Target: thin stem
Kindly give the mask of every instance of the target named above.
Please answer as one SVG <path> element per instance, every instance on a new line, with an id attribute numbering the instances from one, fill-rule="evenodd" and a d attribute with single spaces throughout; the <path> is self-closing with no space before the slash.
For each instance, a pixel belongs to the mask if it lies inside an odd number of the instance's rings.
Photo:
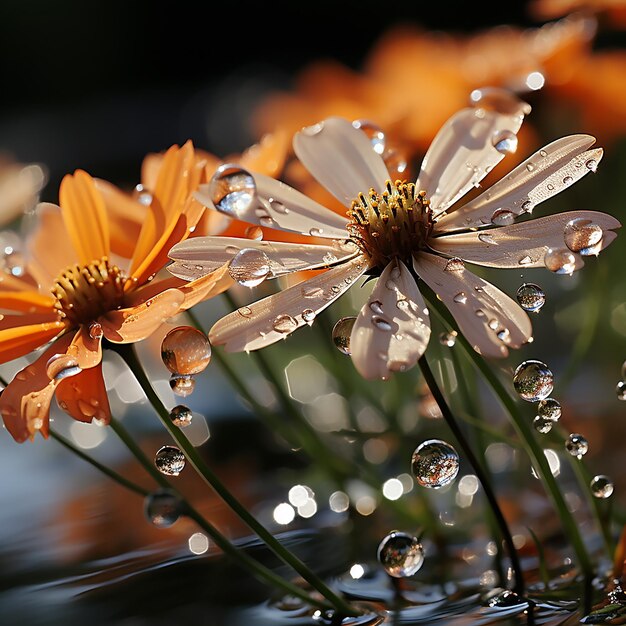
<path id="1" fill-rule="evenodd" d="M 437 383 L 425 357 L 423 355 L 418 362 L 421 371 L 431 392 L 437 403 L 448 426 L 457 440 L 480 482 L 486 497 L 490 505 L 508 551 L 512 567 L 515 573 L 515 591 L 522 596 L 524 592 L 524 582 L 523 573 L 508 525 L 485 473 L 452 413 Z"/>
<path id="2" fill-rule="evenodd" d="M 118 344 L 113 347 L 123 359 L 141 386 L 149 401 L 166 429 L 184 453 L 187 459 L 201 477 L 224 501 L 259 537 L 275 554 L 294 569 L 305 580 L 316 589 L 343 615 L 354 615 L 359 613 L 355 609 L 333 591 L 296 556 L 282 545 L 232 494 L 208 466 L 180 429 L 172 423 L 167 410 L 156 393 L 134 351 L 130 345 Z"/>

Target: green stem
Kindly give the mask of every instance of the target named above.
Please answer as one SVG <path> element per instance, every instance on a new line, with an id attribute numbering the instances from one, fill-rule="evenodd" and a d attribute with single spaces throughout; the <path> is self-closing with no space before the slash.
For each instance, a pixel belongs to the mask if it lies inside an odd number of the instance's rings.
<path id="1" fill-rule="evenodd" d="M 508 551 L 515 577 L 515 591 L 522 596 L 524 592 L 524 578 L 518 555 L 506 520 L 501 510 L 490 483 L 483 469 L 452 413 L 438 385 L 425 357 L 423 355 L 418 362 L 419 366 L 429 388 L 438 405 L 447 424 L 458 442 L 481 484 L 486 497 L 489 503 Z"/>
<path id="2" fill-rule="evenodd" d="M 131 345 L 118 344 L 113 347 L 122 358 L 136 378 L 164 426 L 184 453 L 187 459 L 201 477 L 224 501 L 243 522 L 251 528 L 268 547 L 280 558 L 294 569 L 305 580 L 333 605 L 337 611 L 344 615 L 354 615 L 359 614 L 353 607 L 333 591 L 297 557 L 280 543 L 231 493 L 207 465 L 179 428 L 172 423 L 167 410 L 156 393 Z"/>

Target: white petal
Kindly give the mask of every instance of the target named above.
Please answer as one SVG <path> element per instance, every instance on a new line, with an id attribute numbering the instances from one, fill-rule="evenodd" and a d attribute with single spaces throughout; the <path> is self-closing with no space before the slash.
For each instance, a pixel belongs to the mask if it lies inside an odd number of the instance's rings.
<path id="1" fill-rule="evenodd" d="M 250 197 L 250 201 L 238 207 L 236 214 L 231 216 L 249 223 L 312 236 L 335 239 L 347 239 L 349 235 L 346 229 L 348 219 L 334 212 L 280 181 L 259 173 L 250 173 L 256 188 L 255 193 Z M 215 209 L 209 184 L 201 185 L 193 197 L 205 206 Z"/>
<path id="2" fill-rule="evenodd" d="M 588 135 L 574 135 L 558 139 L 532 155 L 502 179 L 470 202 L 443 216 L 437 222 L 436 229 L 447 231 L 471 228 L 479 228 L 492 224 L 492 217 L 495 211 L 501 209 L 510 211 L 515 215 L 532 210 L 535 206 L 567 188 L 592 170 L 585 164 L 594 162 L 599 163 L 603 154 L 602 148 L 586 151 L 595 142 L 595 138 Z"/>
<path id="3" fill-rule="evenodd" d="M 444 235 L 430 240 L 428 245 L 435 251 L 484 266 L 503 268 L 520 268 L 543 267 L 545 254 L 549 248 L 555 249 L 566 248 L 564 237 L 564 230 L 567 223 L 575 219 L 586 219 L 601 227 L 604 234 L 598 248 L 598 252 L 608 246 L 617 235 L 612 230 L 621 226 L 620 222 L 608 214 L 591 211 L 573 211 L 537 219 L 533 219 L 513 225 L 490 229 L 486 231 Z M 575 270 L 581 268 L 584 264 L 578 254 Z"/>
<path id="4" fill-rule="evenodd" d="M 389 177 L 388 171 L 380 155 L 375 152 L 370 141 L 363 131 L 356 128 L 348 121 L 342 118 L 331 117 L 315 125 L 303 129 L 294 136 L 293 145 L 296 155 L 312 175 L 341 202 L 349 208 L 359 193 L 367 193 L 372 187 L 378 192 L 382 192 L 385 182 Z"/>
<path id="5" fill-rule="evenodd" d="M 352 360 L 357 370 L 366 379 L 387 379 L 392 371 L 404 371 L 414 366 L 427 347 L 431 332 L 428 315 L 428 311 L 414 279 L 406 265 L 399 260 L 398 265 L 390 263 L 382 273 L 368 301 L 361 310 L 354 325 L 350 341 Z"/>
<path id="6" fill-rule="evenodd" d="M 517 348 L 528 341 L 532 334 L 532 327 L 527 315 L 518 304 L 494 286 L 466 269 L 455 271 L 445 271 L 447 260 L 427 253 L 420 253 L 414 260 L 414 270 L 441 299 L 455 318 L 461 331 L 477 352 L 485 356 L 500 358 L 508 356 L 508 347 Z"/>
<path id="7" fill-rule="evenodd" d="M 435 137 L 423 160 L 420 173 L 416 183 L 416 189 L 425 191 L 435 215 L 444 211 L 483 179 L 486 175 L 505 155 L 493 146 L 506 133 L 516 134 L 521 126 L 523 119 L 523 103 L 520 102 L 519 112 L 508 111 L 504 113 L 472 107 L 460 110 L 447 121 Z"/>
<path id="8" fill-rule="evenodd" d="M 187 280 L 193 280 L 215 270 L 231 260 L 241 249 L 250 248 L 262 251 L 269 259 L 270 277 L 274 278 L 297 271 L 322 268 L 344 262 L 358 254 L 359 250 L 352 241 L 342 241 L 336 240 L 327 245 L 311 245 L 296 243 L 261 241 L 229 237 L 194 237 L 176 245 L 169 251 L 169 257 L 176 262 L 167 267 L 168 271 L 177 277 Z"/>
<path id="9" fill-rule="evenodd" d="M 329 270 L 297 285 L 249 305 L 242 307 L 218 321 L 211 329 L 209 335 L 211 342 L 215 345 L 223 345 L 227 352 L 251 351 L 264 347 L 284 338 L 299 327 L 312 322 L 315 316 L 342 295 L 366 271 L 368 266 L 363 258 L 359 257 Z"/>

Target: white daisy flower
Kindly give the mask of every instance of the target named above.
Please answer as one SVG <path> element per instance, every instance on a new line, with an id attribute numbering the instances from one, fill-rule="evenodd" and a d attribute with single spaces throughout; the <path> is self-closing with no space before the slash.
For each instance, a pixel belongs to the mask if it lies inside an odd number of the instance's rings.
<path id="1" fill-rule="evenodd" d="M 382 157 L 375 151 L 365 133 L 343 118 L 330 118 L 296 133 L 293 142 L 294 152 L 309 172 L 349 210 L 344 218 L 278 180 L 231 165 L 223 165 L 195 197 L 205 205 L 252 224 L 328 239 L 328 244 L 302 244 L 219 237 L 196 237 L 172 247 L 170 272 L 189 281 L 229 263 L 232 277 L 249 286 L 268 278 L 303 270 L 327 268 L 325 272 L 224 316 L 208 332 L 212 343 L 230 352 L 255 350 L 276 342 L 307 323 L 366 275 L 378 277 L 378 281 L 356 320 L 350 338 L 351 357 L 357 370 L 367 379 L 383 378 L 414 366 L 426 348 L 431 334 L 428 311 L 418 285 L 423 280 L 448 307 L 461 330 L 480 355 L 505 358 L 509 348 L 517 348 L 531 339 L 531 323 L 526 313 L 514 300 L 467 269 L 466 263 L 513 269 L 545 267 L 554 272 L 569 274 L 583 266 L 583 256 L 597 253 L 612 242 L 620 223 L 610 215 L 592 211 L 576 211 L 515 223 L 515 219 L 566 188 L 597 167 L 603 153 L 590 135 L 573 135 L 556 140 L 535 153 L 487 190 L 467 203 L 457 202 L 479 183 L 506 154 L 516 151 L 518 130 L 531 107 L 503 90 L 486 89 L 472 93 L 472 105 L 454 114 L 440 130 L 426 154 L 416 182 L 391 181 Z"/>

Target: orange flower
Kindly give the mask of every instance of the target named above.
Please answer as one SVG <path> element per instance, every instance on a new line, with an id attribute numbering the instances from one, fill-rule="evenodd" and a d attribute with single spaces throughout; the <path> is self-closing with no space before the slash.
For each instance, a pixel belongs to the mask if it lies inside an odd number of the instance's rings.
<path id="1" fill-rule="evenodd" d="M 23 356 L 53 340 L 31 365 L 18 372 L 0 396 L 0 412 L 11 435 L 20 443 L 39 432 L 48 437 L 50 404 L 54 394 L 61 408 L 77 420 L 89 422 L 94 418 L 107 423 L 111 416 L 101 368 L 102 338 L 114 343 L 132 343 L 148 337 L 162 322 L 227 287 L 231 280 L 223 280 L 224 270 L 190 283 L 177 279 L 152 280 L 167 262 L 167 252 L 174 244 L 183 240 L 195 229 L 205 209 L 190 194 L 213 173 L 207 170 L 205 161 L 197 157 L 189 141 L 182 147 L 174 146 L 165 153 L 159 166 L 141 229 L 136 236 L 128 268 L 121 269 L 110 254 L 128 244 L 118 238 L 125 224 L 123 212 L 108 211 L 101 185 L 81 170 L 65 177 L 60 186 L 60 207 L 48 203 L 39 205 L 37 228 L 28 243 L 28 262 L 23 276 L 1 275 L 0 309 L 6 312 L 0 321 L 0 363 Z"/>

